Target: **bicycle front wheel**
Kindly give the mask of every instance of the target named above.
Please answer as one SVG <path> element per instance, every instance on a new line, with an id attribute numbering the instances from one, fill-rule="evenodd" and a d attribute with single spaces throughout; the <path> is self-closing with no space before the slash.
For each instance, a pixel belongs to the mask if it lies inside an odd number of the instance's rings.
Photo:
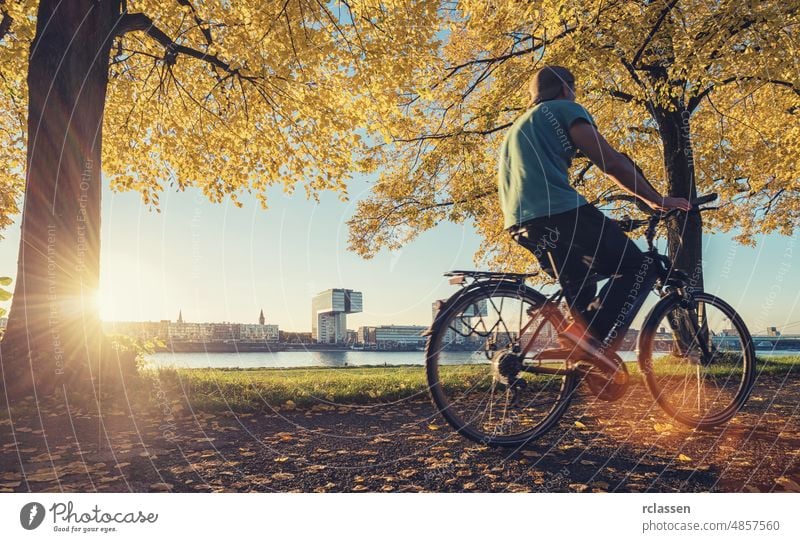
<path id="1" fill-rule="evenodd" d="M 660 406 L 676 420 L 691 427 L 710 428 L 729 421 L 746 402 L 755 379 L 755 353 L 750 334 L 740 316 L 724 301 L 708 293 L 696 292 L 688 300 L 676 295 L 664 299 L 653 308 L 643 327 L 639 343 L 639 362 L 647 387 Z"/>
<path id="2" fill-rule="evenodd" d="M 531 360 L 538 351 L 556 346 L 556 334 L 563 324 L 560 312 L 547 304 L 543 295 L 523 285 L 502 281 L 485 284 L 474 290 L 465 290 L 447 301 L 437 315 L 426 348 L 426 366 L 431 395 L 440 413 L 460 434 L 474 441 L 492 446 L 519 447 L 538 437 L 556 423 L 567 407 L 577 381 L 575 375 L 566 370 L 564 361 L 553 362 L 554 373 L 544 374 L 527 370 L 536 363 Z M 523 354 L 529 345 L 530 352 Z"/>

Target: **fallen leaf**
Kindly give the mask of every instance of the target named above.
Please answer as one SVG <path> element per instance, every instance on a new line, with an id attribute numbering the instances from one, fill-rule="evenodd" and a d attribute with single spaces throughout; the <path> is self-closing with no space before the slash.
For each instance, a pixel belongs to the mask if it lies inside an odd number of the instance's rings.
<path id="1" fill-rule="evenodd" d="M 521 484 L 513 483 L 509 483 L 505 489 L 507 492 L 518 493 L 525 493 L 530 492 L 530 488 Z"/>
<path id="2" fill-rule="evenodd" d="M 586 425 L 579 421 L 575 421 L 574 424 L 577 429 L 582 430 L 586 430 L 587 428 L 587 426 Z"/>
<path id="3" fill-rule="evenodd" d="M 783 476 L 776 479 L 776 483 L 780 486 L 787 491 L 794 492 L 800 492 L 800 484 L 793 480 L 787 477 Z"/>
<path id="4" fill-rule="evenodd" d="M 654 430 L 659 433 L 663 433 L 673 429 L 673 428 L 672 424 L 668 423 L 655 423 L 653 426 Z"/>
<path id="5" fill-rule="evenodd" d="M 691 462 L 692 460 L 692 458 L 683 454 L 679 454 L 678 458 L 677 456 L 678 461 L 685 462 Z"/>
<path id="6" fill-rule="evenodd" d="M 173 484 L 166 483 L 160 482 L 162 483 L 155 483 L 150 485 L 150 489 L 154 491 L 169 491 L 173 488 Z"/>
<path id="7" fill-rule="evenodd" d="M 577 484 L 568 484 L 570 485 L 568 487 L 572 490 L 576 492 L 584 492 L 588 490 L 589 486 L 585 484 L 579 483 L 575 483 Z"/>

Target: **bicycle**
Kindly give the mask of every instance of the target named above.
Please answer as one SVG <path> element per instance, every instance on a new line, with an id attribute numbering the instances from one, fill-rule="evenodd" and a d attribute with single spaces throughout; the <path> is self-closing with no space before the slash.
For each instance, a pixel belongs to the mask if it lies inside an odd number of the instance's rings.
<path id="1" fill-rule="evenodd" d="M 610 375 L 608 369 L 578 350 L 559 347 L 556 336 L 568 323 L 560 305 L 564 295 L 560 288 L 548 297 L 525 283 L 538 273 L 521 274 L 458 270 L 444 274 L 462 288 L 440 305 L 429 331 L 425 350 L 427 379 L 433 402 L 446 421 L 460 434 L 469 439 L 493 447 L 522 447 L 548 431 L 565 413 L 582 379 L 599 399 L 614 401 L 623 396 L 629 387 L 628 368 L 612 346 L 605 354 L 618 364 L 618 374 Z M 661 298 L 647 315 L 636 340 L 638 347 L 638 365 L 647 388 L 659 406 L 671 417 L 689 427 L 706 429 L 728 422 L 746 402 L 755 378 L 755 351 L 748 328 L 733 308 L 718 297 L 691 288 L 688 274 L 674 267 L 672 261 L 654 246 L 657 225 L 679 211 L 652 213 L 648 218 L 616 220 L 628 233 L 644 226 L 648 249 L 645 254 L 655 265 L 658 278 L 653 289 Z M 712 209 L 699 207 L 716 199 L 715 193 L 694 200 L 692 211 L 700 212 Z M 633 196 L 618 196 L 612 199 L 634 201 Z M 592 276 L 591 280 L 602 280 L 606 277 Z"/>

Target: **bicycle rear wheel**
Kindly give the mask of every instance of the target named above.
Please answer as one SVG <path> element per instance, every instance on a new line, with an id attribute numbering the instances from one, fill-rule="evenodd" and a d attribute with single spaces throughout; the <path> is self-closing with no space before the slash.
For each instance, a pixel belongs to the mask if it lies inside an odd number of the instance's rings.
<path id="1" fill-rule="evenodd" d="M 735 310 L 719 298 L 703 292 L 693 293 L 689 301 L 676 295 L 665 298 L 654 307 L 644 324 L 639 343 L 639 363 L 649 390 L 660 406 L 676 420 L 691 427 L 708 428 L 727 422 L 738 412 L 747 400 L 755 378 L 755 353 L 749 331 Z"/>
<path id="2" fill-rule="evenodd" d="M 524 285 L 501 281 L 483 284 L 480 288 L 460 292 L 447 301 L 436 317 L 426 348 L 426 364 L 428 381 L 433 401 L 447 422 L 462 435 L 474 441 L 493 446 L 517 447 L 523 445 L 547 431 L 563 414 L 574 391 L 577 379 L 573 373 L 564 371 L 559 374 L 530 373 L 523 368 L 536 364 L 530 360 L 536 352 L 556 346 L 556 333 L 563 325 L 560 311 L 546 305 L 544 296 Z M 520 354 L 530 342 L 532 348 L 526 357 Z M 564 361 L 553 362 L 560 370 L 566 369 Z"/>

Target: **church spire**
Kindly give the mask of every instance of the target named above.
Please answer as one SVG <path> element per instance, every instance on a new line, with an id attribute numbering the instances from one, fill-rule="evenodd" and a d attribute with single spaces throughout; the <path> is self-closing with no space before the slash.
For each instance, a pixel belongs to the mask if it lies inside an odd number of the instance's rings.
<path id="1" fill-rule="evenodd" d="M 183 324 L 182 312 L 183 311 L 179 310 L 179 314 L 177 322 L 179 324 Z"/>
<path id="2" fill-rule="evenodd" d="M 259 324 L 261 325 L 265 325 L 265 317 L 263 311 L 263 309 L 261 309 L 259 317 Z"/>

